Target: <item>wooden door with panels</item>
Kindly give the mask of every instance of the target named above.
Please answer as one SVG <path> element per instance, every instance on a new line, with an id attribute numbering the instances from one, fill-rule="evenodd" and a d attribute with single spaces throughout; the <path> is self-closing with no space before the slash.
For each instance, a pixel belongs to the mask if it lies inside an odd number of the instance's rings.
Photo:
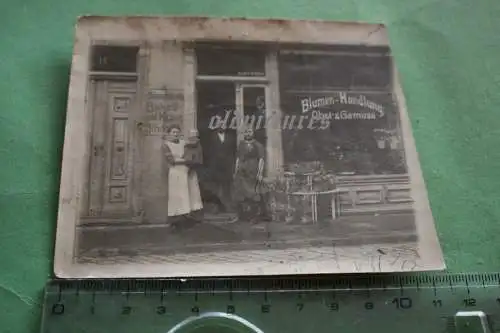
<path id="1" fill-rule="evenodd" d="M 121 223 L 134 219 L 137 215 L 138 208 L 134 204 L 137 200 L 134 188 L 134 140 L 137 139 L 134 130 L 135 113 L 139 112 L 137 96 L 138 89 L 137 48 L 123 47 L 101 47 L 96 51 L 97 55 L 93 57 L 93 64 L 89 89 L 90 136 L 89 149 L 88 195 L 87 216 L 92 218 L 94 222 L 105 222 L 110 219 L 118 219 Z"/>
<path id="2" fill-rule="evenodd" d="M 89 216 L 133 216 L 131 192 L 131 183 L 133 164 L 131 136 L 131 119 L 130 114 L 133 110 L 136 93 L 136 82 L 115 82 L 107 80 L 99 80 L 92 83 L 95 93 L 95 97 L 93 111 L 90 171 Z"/>

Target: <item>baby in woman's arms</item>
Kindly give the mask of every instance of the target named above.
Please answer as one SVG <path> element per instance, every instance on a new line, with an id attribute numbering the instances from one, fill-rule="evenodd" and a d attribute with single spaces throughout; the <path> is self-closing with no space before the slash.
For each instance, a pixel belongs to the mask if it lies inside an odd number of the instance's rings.
<path id="1" fill-rule="evenodd" d="M 203 162 L 203 158 L 202 149 L 199 137 L 199 134 L 197 130 L 194 129 L 190 131 L 189 136 L 185 142 L 184 151 L 184 158 L 187 164 L 196 165 L 201 165 Z"/>

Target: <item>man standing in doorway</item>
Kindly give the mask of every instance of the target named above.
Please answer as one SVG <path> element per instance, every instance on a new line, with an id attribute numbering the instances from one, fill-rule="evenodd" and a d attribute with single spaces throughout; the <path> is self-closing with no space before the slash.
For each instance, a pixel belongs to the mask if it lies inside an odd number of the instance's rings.
<path id="1" fill-rule="evenodd" d="M 215 204 L 217 205 L 218 213 L 223 213 L 230 212 L 232 208 L 231 187 L 232 189 L 232 177 L 234 170 L 236 147 L 236 136 L 234 131 L 228 129 L 224 126 L 219 126 L 211 131 L 209 139 L 210 143 L 208 146 L 209 150 L 205 156 L 207 163 L 207 176 L 208 176 L 218 200 Z"/>

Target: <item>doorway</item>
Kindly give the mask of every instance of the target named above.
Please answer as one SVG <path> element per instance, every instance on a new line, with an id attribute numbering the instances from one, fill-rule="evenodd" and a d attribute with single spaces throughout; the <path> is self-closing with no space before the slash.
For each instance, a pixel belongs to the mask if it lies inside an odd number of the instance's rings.
<path id="1" fill-rule="evenodd" d="M 233 80 L 200 80 L 196 82 L 197 100 L 197 124 L 204 157 L 203 165 L 200 169 L 199 176 L 203 202 L 210 220 L 210 215 L 220 217 L 215 219 L 222 219 L 223 213 L 234 213 L 234 205 L 231 194 L 234 169 L 236 159 L 238 143 L 242 141 L 245 127 L 249 125 L 254 128 L 256 140 L 266 147 L 267 142 L 266 121 L 269 94 L 267 84 L 240 82 Z"/>
<path id="2" fill-rule="evenodd" d="M 88 216 L 96 218 L 132 217 L 134 213 L 133 207 L 134 195 L 132 186 L 133 168 L 132 144 L 133 136 L 131 122 L 137 90 L 136 81 L 93 80 L 90 85 L 91 96 L 90 100 L 92 121 L 89 159 L 88 206 Z"/>

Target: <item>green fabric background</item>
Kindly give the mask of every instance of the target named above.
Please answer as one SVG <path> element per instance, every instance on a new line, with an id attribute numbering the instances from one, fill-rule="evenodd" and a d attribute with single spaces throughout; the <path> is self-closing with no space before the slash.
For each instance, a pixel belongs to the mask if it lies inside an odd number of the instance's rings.
<path id="1" fill-rule="evenodd" d="M 381 22 L 388 25 L 397 64 L 400 70 L 430 198 L 448 267 L 452 271 L 500 271 L 500 243 L 496 240 L 500 232 L 500 148 L 500 1 L 496 0 L 406 0 L 353 0 L 349 1 L 303 0 L 204 1 L 188 0 L 163 1 L 153 0 L 79 0 L 18 0 L 14 1 L 0 0 L 0 224 L 0 332 L 38 332 L 42 290 L 51 273 L 65 112 L 75 19 L 83 14 L 118 15 L 130 14 L 146 15 L 155 14 L 300 18 Z"/>

